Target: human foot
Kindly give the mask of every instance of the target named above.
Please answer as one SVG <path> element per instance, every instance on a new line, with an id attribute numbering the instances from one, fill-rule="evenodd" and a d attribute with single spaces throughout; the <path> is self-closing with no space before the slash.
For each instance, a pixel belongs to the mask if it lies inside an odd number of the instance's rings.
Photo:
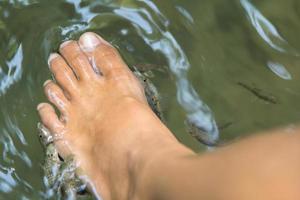
<path id="1" fill-rule="evenodd" d="M 60 46 L 59 54 L 55 53 L 49 57 L 50 68 L 57 82 L 46 81 L 44 85 L 46 94 L 50 102 L 54 104 L 59 111 L 61 115 L 57 116 L 52 105 L 45 103 L 39 104 L 38 109 L 43 124 L 60 139 L 54 143 L 63 157 L 73 154 L 81 169 L 90 180 L 96 190 L 105 199 L 128 199 L 134 187 L 134 178 L 138 175 L 131 173 L 133 169 L 142 167 L 143 163 L 136 161 L 143 157 L 151 158 L 166 149 L 178 148 L 178 143 L 174 137 L 155 115 L 148 106 L 142 86 L 124 62 L 118 53 L 110 44 L 94 33 L 84 33 L 78 41 L 67 41 Z"/>

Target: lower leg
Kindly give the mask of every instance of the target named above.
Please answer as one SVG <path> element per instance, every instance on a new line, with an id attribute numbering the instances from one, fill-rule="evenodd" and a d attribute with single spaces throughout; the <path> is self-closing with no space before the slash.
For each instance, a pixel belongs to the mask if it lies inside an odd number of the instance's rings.
<path id="1" fill-rule="evenodd" d="M 162 154 L 155 159 L 148 163 L 144 169 L 140 171 L 138 179 L 137 199 L 171 199 L 175 200 L 186 199 L 199 199 L 220 200 L 224 199 L 239 200 L 273 200 L 278 199 L 293 200 L 300 199 L 300 139 L 300 129 L 295 129 L 288 132 L 284 130 L 273 131 L 246 139 L 240 141 L 236 143 L 219 149 L 213 152 L 200 155 L 196 155 L 180 152 Z"/>

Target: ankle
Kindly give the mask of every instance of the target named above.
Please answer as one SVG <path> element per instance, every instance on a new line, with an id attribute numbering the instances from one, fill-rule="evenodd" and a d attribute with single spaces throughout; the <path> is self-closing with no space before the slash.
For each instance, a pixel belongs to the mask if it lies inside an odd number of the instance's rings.
<path id="1" fill-rule="evenodd" d="M 152 190 L 150 189 L 156 187 L 151 183 L 155 183 L 154 179 L 155 179 L 159 176 L 159 171 L 165 169 L 157 169 L 157 166 L 172 166 L 171 162 L 172 163 L 182 162 L 186 158 L 196 156 L 194 152 L 183 145 L 176 140 L 166 138 L 163 141 L 161 137 L 157 144 L 150 147 L 143 146 L 144 150 L 134 154 L 135 153 L 131 154 L 131 158 L 130 160 L 131 166 L 129 174 L 131 175 L 130 179 L 131 185 L 129 199 L 145 199 L 145 197 L 155 198 Z"/>

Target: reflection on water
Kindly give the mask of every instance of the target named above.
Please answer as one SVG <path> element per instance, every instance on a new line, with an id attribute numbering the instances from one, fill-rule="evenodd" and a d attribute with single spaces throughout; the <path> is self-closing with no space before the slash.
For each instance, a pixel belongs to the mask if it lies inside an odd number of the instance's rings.
<path id="1" fill-rule="evenodd" d="M 253 6 L 249 0 L 240 0 L 242 5 L 246 11 L 251 22 L 253 26 L 256 30 L 257 32 L 266 43 L 275 50 L 279 51 L 280 52 L 285 53 L 296 56 L 299 56 L 298 52 L 292 47 L 289 44 L 279 33 L 275 26 L 265 17 L 264 17 L 258 9 L 254 6 Z M 292 78 L 290 74 L 287 70 L 282 64 L 276 63 L 269 61 L 267 64 L 270 69 L 277 75 L 282 78 L 288 80 Z"/>
<path id="2" fill-rule="evenodd" d="M 47 67 L 47 55 L 56 49 L 61 41 L 75 39 L 84 31 L 94 31 L 102 35 L 118 48 L 130 66 L 151 66 L 153 76 L 151 76 L 161 95 L 166 122 L 180 140 L 196 150 L 204 149 L 186 133 L 185 121 L 188 120 L 202 129 L 207 138 L 212 141 L 219 139 L 224 142 L 237 138 L 244 134 L 273 127 L 295 123 L 300 120 L 299 53 L 300 43 L 296 42 L 300 31 L 300 27 L 295 25 L 294 21 L 300 21 L 299 7 L 295 0 L 280 1 L 276 0 L 271 3 L 266 0 L 257 1 L 241 0 L 226 2 L 219 0 L 202 1 L 174 0 L 84 0 L 60 0 L 56 1 L 34 0 L 20 0 L 8 1 L 0 1 L 0 146 L 2 154 L 0 161 L 0 199 L 43 199 L 44 188 L 40 164 L 43 154 L 34 129 L 38 120 L 35 108 L 37 103 L 45 100 L 41 86 L 43 81 L 51 77 Z M 287 8 L 291 11 L 282 15 L 277 13 Z M 270 103 L 275 99 L 277 103 Z"/>
<path id="3" fill-rule="evenodd" d="M 291 47 L 288 43 L 279 33 L 275 26 L 266 18 L 265 18 L 255 6 L 253 6 L 249 0 L 241 0 L 242 5 L 246 11 L 251 22 L 253 26 L 257 31 L 258 33 L 266 43 L 279 52 L 290 53 L 294 54 L 298 56 L 299 55 L 295 49 Z"/>
<path id="4" fill-rule="evenodd" d="M 187 78 L 187 73 L 190 67 L 190 64 L 184 52 L 172 34 L 167 28 L 166 26 L 160 27 L 158 23 L 155 22 L 147 10 L 143 9 L 122 8 L 113 10 L 118 15 L 128 20 L 135 25 L 136 30 L 139 35 L 145 42 L 149 46 L 156 52 L 161 52 L 166 57 L 170 71 L 172 72 L 175 78 L 175 83 L 177 87 L 177 99 L 179 103 L 185 111 L 189 121 L 195 124 L 208 134 L 212 141 L 212 142 L 218 139 L 218 130 L 214 119 L 209 108 L 200 98 Z M 150 1 L 145 1 L 150 8 L 154 8 L 158 13 L 158 8 Z M 164 16 L 159 19 L 161 20 L 160 24 L 168 24 Z"/>
<path id="5" fill-rule="evenodd" d="M 15 53 L 11 59 L 11 60 L 6 61 L 6 65 L 8 66 L 2 66 L 4 67 L 0 69 L 0 78 L 1 76 L 0 83 L 0 94 L 4 94 L 8 88 L 21 78 L 22 72 L 22 65 L 23 55 L 22 44 L 20 44 Z M 4 71 L 5 68 L 8 68 L 7 72 Z"/>
<path id="6" fill-rule="evenodd" d="M 279 63 L 276 63 L 269 61 L 267 64 L 270 69 L 277 75 L 283 79 L 287 80 L 291 80 L 292 78 L 292 76 L 291 75 L 283 65 Z"/>

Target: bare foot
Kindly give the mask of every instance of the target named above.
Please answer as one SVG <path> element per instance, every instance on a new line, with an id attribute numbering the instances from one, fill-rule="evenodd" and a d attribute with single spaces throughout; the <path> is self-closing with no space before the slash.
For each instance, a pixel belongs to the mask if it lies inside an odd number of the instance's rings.
<path id="1" fill-rule="evenodd" d="M 146 159 L 150 160 L 158 156 L 161 152 L 179 148 L 179 144 L 170 132 L 160 121 L 151 110 L 148 105 L 141 85 L 123 61 L 116 49 L 99 36 L 93 33 L 84 33 L 78 41 L 67 41 L 60 46 L 59 53 L 50 54 L 49 61 L 50 68 L 57 82 L 45 81 L 45 92 L 49 100 L 60 111 L 60 116 L 56 115 L 53 107 L 47 103 L 42 103 L 37 107 L 43 123 L 51 131 L 61 138 L 55 144 L 63 157 L 73 153 L 80 167 L 89 179 L 96 190 L 105 199 L 132 199 L 132 195 L 135 188 L 135 178 L 140 175 L 135 173 L 134 168 L 143 168 L 146 163 L 141 161 Z"/>

